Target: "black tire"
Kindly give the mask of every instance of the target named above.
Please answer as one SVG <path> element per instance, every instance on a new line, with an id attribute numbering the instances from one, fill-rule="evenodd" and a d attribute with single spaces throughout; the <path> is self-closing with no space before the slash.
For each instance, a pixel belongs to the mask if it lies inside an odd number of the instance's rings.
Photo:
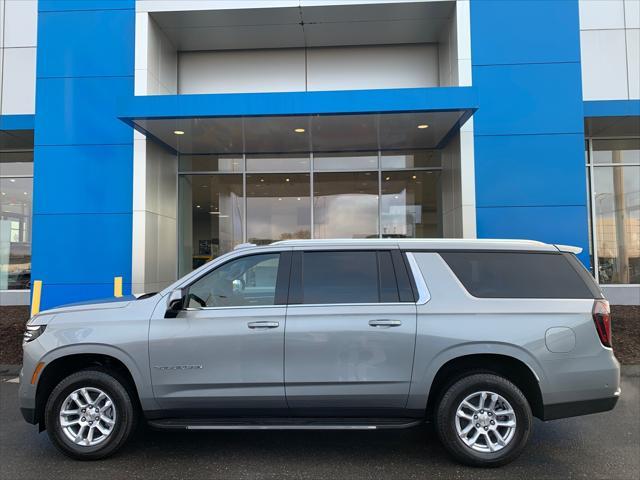
<path id="1" fill-rule="evenodd" d="M 462 378 L 448 387 L 440 399 L 435 414 L 436 431 L 444 447 L 458 461 L 466 465 L 478 467 L 496 467 L 504 465 L 514 460 L 521 454 L 527 443 L 532 427 L 532 415 L 530 406 L 525 396 L 514 384 L 505 378 L 495 374 L 485 373 L 475 373 Z M 479 452 L 466 445 L 457 432 L 455 423 L 457 409 L 467 396 L 479 391 L 490 391 L 503 397 L 512 406 L 516 419 L 515 433 L 510 442 L 500 450 L 493 452 Z"/>
<path id="2" fill-rule="evenodd" d="M 45 422 L 48 435 L 54 445 L 64 454 L 74 459 L 81 460 L 97 460 L 110 456 L 123 446 L 130 436 L 137 422 L 137 413 L 130 394 L 124 386 L 124 382 L 114 375 L 100 370 L 84 370 L 72 374 L 61 381 L 52 391 L 45 406 Z M 91 446 L 78 445 L 70 440 L 65 434 L 61 426 L 59 416 L 62 405 L 66 398 L 74 391 L 86 387 L 99 389 L 110 397 L 113 403 L 116 415 L 113 429 L 107 438 L 100 444 Z"/>

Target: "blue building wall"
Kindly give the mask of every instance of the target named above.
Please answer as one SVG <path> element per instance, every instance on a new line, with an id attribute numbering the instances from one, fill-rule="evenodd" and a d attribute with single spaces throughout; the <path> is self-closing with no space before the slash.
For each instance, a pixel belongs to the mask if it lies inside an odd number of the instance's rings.
<path id="1" fill-rule="evenodd" d="M 132 129 L 116 118 L 118 97 L 132 96 L 134 89 L 134 48 L 135 0 L 94 1 L 90 0 L 56 1 L 41 0 L 39 4 L 34 157 L 33 265 L 32 278 L 44 281 L 42 309 L 82 299 L 113 296 L 113 277 L 123 276 L 125 294 L 130 291 L 131 272 L 132 188 Z"/>
<path id="2" fill-rule="evenodd" d="M 488 0 L 472 0 L 471 5 L 471 24 L 473 84 L 477 91 L 480 107 L 474 116 L 477 219 L 477 235 L 482 238 L 525 238 L 581 246 L 584 250 L 580 257 L 585 264 L 589 264 L 588 218 L 584 150 L 584 119 L 581 77 L 578 0 L 546 2 L 524 0 L 511 2 Z"/>

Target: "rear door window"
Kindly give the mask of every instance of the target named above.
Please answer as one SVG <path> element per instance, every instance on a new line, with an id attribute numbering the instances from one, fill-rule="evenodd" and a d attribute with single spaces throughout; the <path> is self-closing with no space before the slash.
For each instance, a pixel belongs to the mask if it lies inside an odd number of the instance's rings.
<path id="1" fill-rule="evenodd" d="M 291 287 L 289 293 L 289 304 L 337 304 L 414 302 L 413 295 L 406 299 L 398 287 L 397 270 L 391 251 L 387 250 L 347 251 L 323 251 L 294 252 L 291 272 Z"/>
<path id="2" fill-rule="evenodd" d="M 361 303 L 379 303 L 378 269 L 376 251 L 314 251 L 312 252 L 305 252 L 302 256 L 302 299 L 304 304 Z"/>
<path id="3" fill-rule="evenodd" d="M 580 274 L 563 254 L 534 252 L 506 252 L 458 251 L 456 252 L 440 252 L 441 256 L 470 294 L 480 298 L 549 298 L 580 299 L 595 298 L 593 293 Z"/>

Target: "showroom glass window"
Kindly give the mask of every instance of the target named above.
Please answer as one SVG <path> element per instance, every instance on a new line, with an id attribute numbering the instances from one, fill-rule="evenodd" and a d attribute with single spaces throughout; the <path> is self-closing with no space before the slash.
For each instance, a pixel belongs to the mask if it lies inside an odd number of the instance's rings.
<path id="1" fill-rule="evenodd" d="M 0 151 L 0 290 L 26 290 L 30 289 L 31 273 L 32 204 L 33 192 L 33 151 Z"/>
<path id="2" fill-rule="evenodd" d="M 591 188 L 590 194 L 591 238 L 596 277 L 600 284 L 640 284 L 640 138 L 591 138 L 587 143 L 589 183 Z"/>
<path id="3" fill-rule="evenodd" d="M 425 238 L 442 236 L 441 152 L 436 150 L 410 151 L 368 151 L 227 155 L 181 155 L 180 160 L 179 190 L 180 202 L 179 215 L 180 275 L 184 274 L 244 242 L 267 244 L 280 240 L 318 238 Z"/>

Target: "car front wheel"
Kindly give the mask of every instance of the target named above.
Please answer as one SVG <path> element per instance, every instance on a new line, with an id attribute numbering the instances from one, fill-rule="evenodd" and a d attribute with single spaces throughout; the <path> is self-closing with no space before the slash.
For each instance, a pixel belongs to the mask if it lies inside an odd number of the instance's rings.
<path id="1" fill-rule="evenodd" d="M 470 466 L 495 467 L 511 462 L 520 455 L 528 440 L 532 426 L 532 416 L 530 406 L 522 392 L 511 382 L 505 378 L 494 374 L 478 373 L 464 377 L 452 384 L 444 393 L 438 405 L 436 413 L 436 429 L 445 448 L 459 461 Z"/>
<path id="2" fill-rule="evenodd" d="M 61 381 L 54 389 L 50 395 L 45 408 L 45 421 L 48 434 L 53 444 L 66 455 L 79 460 L 94 460 L 104 458 L 114 453 L 127 441 L 134 427 L 136 414 L 130 394 L 120 380 L 108 373 L 97 370 L 84 370 L 70 375 Z"/>

